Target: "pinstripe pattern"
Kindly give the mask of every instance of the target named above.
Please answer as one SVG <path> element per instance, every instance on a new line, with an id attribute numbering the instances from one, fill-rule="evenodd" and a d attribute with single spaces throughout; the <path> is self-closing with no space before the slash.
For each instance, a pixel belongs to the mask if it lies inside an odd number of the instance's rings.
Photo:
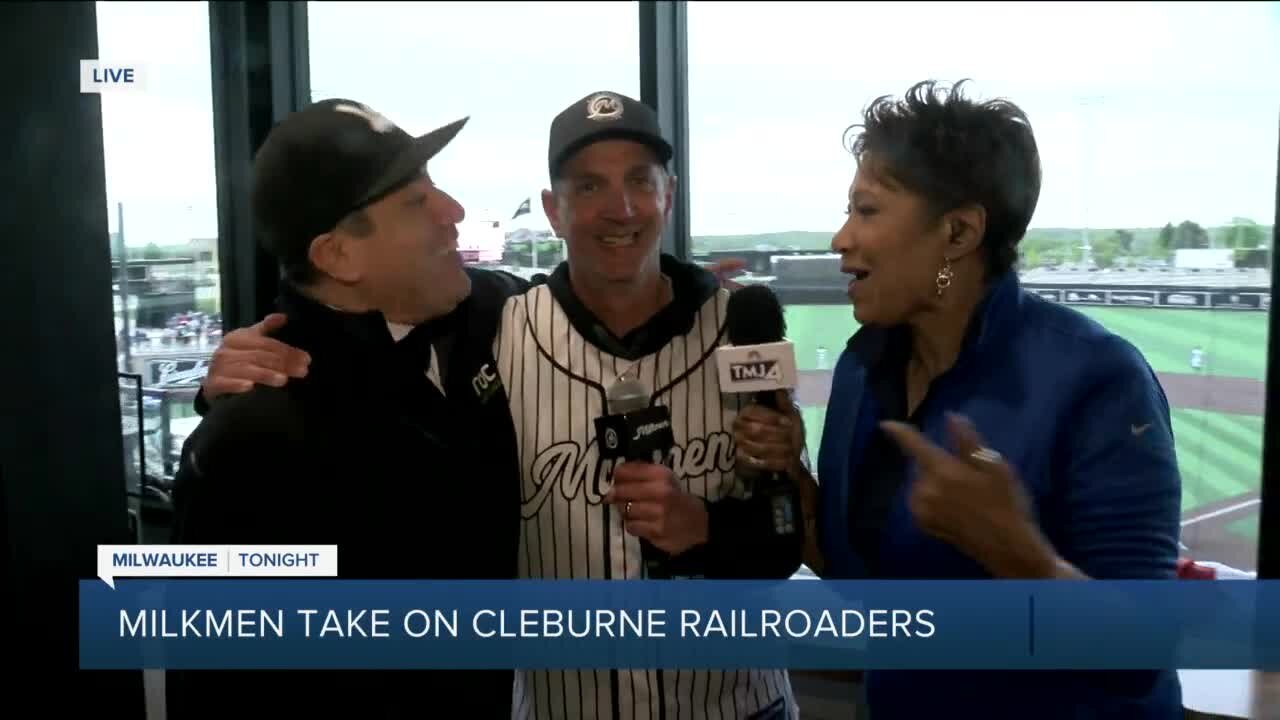
<path id="1" fill-rule="evenodd" d="M 744 488 L 734 475 L 733 420 L 742 403 L 738 396 L 721 396 L 714 359 L 702 357 L 720 335 L 728 293 L 722 290 L 702 305 L 692 331 L 672 340 L 657 353 L 631 361 L 604 353 L 580 336 L 545 284 L 507 301 L 495 352 L 502 381 L 507 388 L 520 453 L 522 514 L 518 571 L 523 578 L 639 578 L 642 566 L 639 540 L 624 533 L 615 514 L 600 501 L 609 488 L 612 462 L 598 459 L 593 420 L 604 412 L 599 390 L 577 378 L 586 378 L 607 388 L 624 372 L 636 373 L 651 389 L 662 388 L 696 364 L 694 371 L 656 398 L 670 409 L 676 444 L 673 460 L 676 482 L 690 493 L 713 500 L 743 494 Z M 744 719 L 781 696 L 796 717 L 794 700 L 785 670 L 724 671 L 655 671 L 517 671 L 512 710 L 515 718 L 633 720 L 680 718 Z M 576 377 L 555 368 L 547 355 Z M 665 700 L 658 697 L 658 687 L 664 688 Z"/>

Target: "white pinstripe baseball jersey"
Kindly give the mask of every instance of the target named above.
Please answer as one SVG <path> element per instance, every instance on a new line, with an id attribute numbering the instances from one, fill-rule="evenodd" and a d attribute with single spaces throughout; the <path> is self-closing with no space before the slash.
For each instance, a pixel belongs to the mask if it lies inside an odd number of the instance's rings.
<path id="1" fill-rule="evenodd" d="M 538 285 L 506 302 L 494 354 L 508 397 L 517 436 L 521 470 L 522 522 L 518 563 L 521 578 L 552 579 L 641 578 L 642 569 L 640 542 L 623 531 L 618 513 L 603 503 L 613 463 L 599 458 L 593 421 L 604 412 L 603 393 L 623 372 L 637 375 L 670 410 L 676 443 L 672 462 L 676 482 L 689 493 L 712 500 L 743 494 L 742 484 L 735 479 L 732 422 L 742 402 L 737 396 L 721 394 L 712 351 L 720 339 L 728 293 L 719 289 L 698 308 L 691 331 L 668 339 L 657 351 L 630 361 L 607 352 L 585 339 L 547 285 Z M 798 716 L 785 670 L 715 671 L 697 670 L 641 671 L 619 670 L 549 671 L 516 671 L 512 713 L 515 718 L 634 720 L 692 718 L 744 720 L 769 707 L 763 718 Z"/>

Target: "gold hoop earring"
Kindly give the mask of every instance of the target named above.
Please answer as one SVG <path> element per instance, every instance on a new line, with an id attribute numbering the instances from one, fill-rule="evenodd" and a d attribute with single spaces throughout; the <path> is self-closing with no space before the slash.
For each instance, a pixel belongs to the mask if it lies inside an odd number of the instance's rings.
<path id="1" fill-rule="evenodd" d="M 944 258 L 944 265 L 938 272 L 935 281 L 938 297 L 942 296 L 946 288 L 950 286 L 954 275 L 949 258 Z"/>

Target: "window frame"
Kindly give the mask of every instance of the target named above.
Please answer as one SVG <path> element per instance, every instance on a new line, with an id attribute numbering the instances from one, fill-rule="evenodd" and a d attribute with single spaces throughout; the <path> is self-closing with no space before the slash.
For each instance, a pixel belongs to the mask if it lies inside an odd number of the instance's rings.
<path id="1" fill-rule="evenodd" d="M 221 304 L 224 333 L 253 324 L 272 310 L 278 287 L 278 270 L 255 236 L 249 203 L 252 159 L 271 129 L 279 120 L 310 103 L 309 51 L 306 3 L 235 3 L 209 2 L 216 184 Z"/>

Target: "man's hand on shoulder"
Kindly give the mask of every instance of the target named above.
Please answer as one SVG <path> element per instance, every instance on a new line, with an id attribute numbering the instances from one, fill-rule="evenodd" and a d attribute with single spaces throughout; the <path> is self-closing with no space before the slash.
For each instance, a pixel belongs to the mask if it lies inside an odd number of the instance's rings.
<path id="1" fill-rule="evenodd" d="M 504 296 L 508 297 L 522 294 L 530 289 L 531 285 L 531 281 L 511 272 L 502 270 L 487 271 L 502 279 L 502 292 Z"/>
<path id="2" fill-rule="evenodd" d="M 268 336 L 287 322 L 285 314 L 274 313 L 252 326 L 235 330 L 225 335 L 219 347 L 212 356 L 209 370 L 201 386 L 205 399 L 211 401 L 222 395 L 248 392 L 257 384 L 279 387 L 285 386 L 289 378 L 301 378 L 306 376 L 311 358 L 307 353 Z"/>
<path id="3" fill-rule="evenodd" d="M 722 288 L 732 291 L 737 290 L 744 286 L 736 282 L 732 279 L 742 274 L 747 265 L 745 260 L 738 258 L 723 258 L 705 266 L 705 269 L 714 275 Z"/>

